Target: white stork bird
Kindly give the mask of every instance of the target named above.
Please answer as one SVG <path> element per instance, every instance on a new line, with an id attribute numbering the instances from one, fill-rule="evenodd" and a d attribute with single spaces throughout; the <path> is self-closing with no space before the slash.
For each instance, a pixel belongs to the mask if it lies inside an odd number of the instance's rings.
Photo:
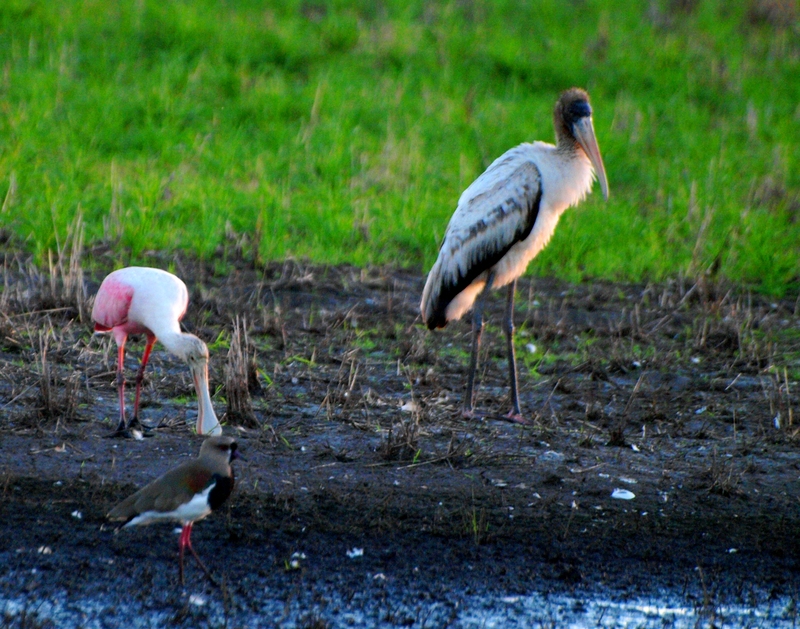
<path id="1" fill-rule="evenodd" d="M 483 325 L 482 312 L 487 293 L 492 288 L 508 287 L 504 328 L 507 338 L 512 409 L 506 418 L 526 424 L 520 409 L 513 339 L 513 306 L 517 278 L 523 274 L 528 264 L 548 243 L 563 212 L 583 199 L 591 189 L 596 174 L 605 199 L 608 200 L 608 185 L 604 167 L 594 131 L 588 94 L 583 89 L 573 88 L 562 93 L 555 106 L 554 117 L 557 146 L 542 142 L 524 143 L 508 151 L 497 159 L 463 192 L 447 228 L 437 259 L 428 276 L 420 305 L 422 317 L 429 329 L 444 327 L 449 321 L 457 320 L 475 304 L 473 316 L 473 339 L 469 376 L 463 406 L 464 417 L 473 417 L 474 380 Z"/>

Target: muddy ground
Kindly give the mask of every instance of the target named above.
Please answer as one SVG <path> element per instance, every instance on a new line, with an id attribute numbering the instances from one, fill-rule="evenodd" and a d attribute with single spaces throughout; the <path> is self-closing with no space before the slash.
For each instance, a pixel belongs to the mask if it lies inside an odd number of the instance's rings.
<path id="1" fill-rule="evenodd" d="M 189 429 L 197 407 L 188 370 L 156 346 L 143 391 L 143 419 L 159 428 L 142 441 L 103 438 L 117 420 L 114 342 L 90 334 L 91 297 L 113 262 L 100 250 L 92 272 L 64 266 L 43 274 L 18 255 L 6 255 L 0 323 L 0 627 L 554 627 L 575 626 L 760 627 L 795 626 L 800 585 L 799 433 L 800 323 L 797 293 L 775 300 L 706 280 L 632 286 L 597 282 L 574 285 L 540 278 L 520 281 L 516 318 L 522 406 L 532 425 L 463 420 L 459 412 L 468 359 L 470 324 L 462 321 L 434 334 L 423 328 L 417 314 L 422 274 L 388 269 L 320 268 L 293 262 L 260 268 L 239 261 L 202 265 L 178 258 L 156 260 L 185 279 L 192 295 L 184 327 L 209 342 L 215 407 L 248 460 L 236 463 L 237 487 L 226 508 L 194 527 L 193 543 L 221 584 L 217 588 L 189 561 L 185 588 L 178 583 L 176 536 L 169 524 L 116 532 L 102 517 L 117 501 L 199 450 L 200 440 Z M 507 368 L 500 318 L 504 299 L 497 293 L 489 306 L 477 406 L 495 414 L 507 410 Z M 130 343 L 126 362 L 131 385 L 142 343 Z"/>

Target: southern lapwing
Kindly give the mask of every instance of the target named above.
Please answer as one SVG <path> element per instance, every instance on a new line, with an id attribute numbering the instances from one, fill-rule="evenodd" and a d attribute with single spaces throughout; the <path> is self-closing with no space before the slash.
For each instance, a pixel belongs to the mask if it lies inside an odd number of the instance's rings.
<path id="1" fill-rule="evenodd" d="M 92 314 L 96 333 L 113 333 L 118 349 L 117 383 L 119 397 L 120 417 L 117 429 L 111 436 L 126 436 L 130 434 L 125 418 L 124 381 L 124 353 L 127 337 L 131 334 L 144 334 L 147 340 L 136 379 L 136 387 L 133 414 L 130 425 L 138 425 L 140 394 L 145 368 L 156 340 L 160 340 L 168 351 L 189 364 L 198 400 L 197 433 L 201 435 L 220 435 L 222 430 L 213 408 L 208 387 L 208 368 L 209 354 L 206 344 L 194 335 L 182 332 L 179 323 L 188 308 L 188 290 L 183 281 L 174 275 L 160 269 L 144 267 L 128 267 L 114 271 L 104 279 L 95 298 Z"/>
<path id="2" fill-rule="evenodd" d="M 427 278 L 420 306 L 422 319 L 430 329 L 444 327 L 449 321 L 457 320 L 474 305 L 472 350 L 463 410 L 464 417 L 473 417 L 474 381 L 483 324 L 482 317 L 483 305 L 490 289 L 508 285 L 504 324 L 507 340 L 512 410 L 504 417 L 525 424 L 519 402 L 514 346 L 513 304 L 517 278 L 524 273 L 528 264 L 545 246 L 552 236 L 560 216 L 567 208 L 580 202 L 591 189 L 594 176 L 598 178 L 604 198 L 608 199 L 608 185 L 603 162 L 595 136 L 588 94 L 581 89 L 573 88 L 562 93 L 555 106 L 554 123 L 557 139 L 556 146 L 544 142 L 524 143 L 506 152 L 492 163 L 462 194 L 448 226 L 436 261 Z"/>
<path id="3" fill-rule="evenodd" d="M 183 525 L 179 543 L 180 581 L 184 583 L 183 557 L 185 548 L 188 548 L 208 577 L 213 581 L 211 574 L 192 547 L 190 537 L 194 522 L 202 519 L 221 506 L 231 494 L 234 484 L 234 474 L 230 463 L 240 456 L 237 450 L 237 442 L 231 437 L 210 437 L 203 442 L 198 458 L 179 465 L 127 498 L 108 513 L 107 518 L 113 521 L 127 521 L 123 528 L 165 520 L 176 520 Z"/>

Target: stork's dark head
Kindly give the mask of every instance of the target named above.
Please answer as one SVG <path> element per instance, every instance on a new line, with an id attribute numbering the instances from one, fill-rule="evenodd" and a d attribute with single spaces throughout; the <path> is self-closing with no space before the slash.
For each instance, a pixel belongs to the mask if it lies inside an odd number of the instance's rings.
<path id="1" fill-rule="evenodd" d="M 574 127 L 575 123 L 585 118 L 591 118 L 592 114 L 592 110 L 589 102 L 589 96 L 585 91 L 579 88 L 573 87 L 563 92 L 556 103 L 554 111 L 554 123 L 559 144 L 564 140 L 569 140 L 574 143 L 576 142 Z"/>
<path id="2" fill-rule="evenodd" d="M 559 98 L 556 105 L 556 111 L 561 111 L 561 116 L 568 127 L 582 118 L 591 117 L 592 111 L 589 101 L 589 96 L 583 89 L 577 88 L 570 88 L 562 93 Z"/>
<path id="3" fill-rule="evenodd" d="M 589 97 L 586 91 L 573 87 L 563 92 L 558 99 L 554 111 L 554 122 L 557 138 L 558 146 L 567 150 L 583 150 L 591 162 L 601 187 L 605 199 L 608 200 L 608 185 L 603 162 L 595 136 L 592 119 L 592 109 L 589 103 Z"/>

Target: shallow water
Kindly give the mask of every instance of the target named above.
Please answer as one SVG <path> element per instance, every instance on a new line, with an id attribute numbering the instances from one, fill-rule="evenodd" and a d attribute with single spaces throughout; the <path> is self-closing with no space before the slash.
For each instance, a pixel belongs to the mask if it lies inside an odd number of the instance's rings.
<path id="1" fill-rule="evenodd" d="M 793 601 L 787 597 L 780 597 L 759 606 L 723 605 L 705 609 L 687 605 L 673 594 L 621 601 L 610 600 L 599 594 L 577 596 L 528 594 L 516 595 L 469 596 L 458 600 L 431 600 L 411 606 L 402 594 L 394 601 L 391 587 L 380 602 L 343 596 L 336 592 L 324 592 L 324 604 L 319 603 L 320 592 L 310 592 L 290 602 L 265 593 L 256 609 L 246 612 L 227 613 L 222 602 L 205 591 L 184 593 L 185 605 L 179 609 L 152 609 L 133 603 L 110 602 L 101 598 L 72 598 L 65 592 L 38 601 L 35 596 L 28 598 L 0 599 L 0 613 L 4 614 L 6 625 L 13 626 L 26 616 L 45 626 L 52 625 L 65 629 L 100 629 L 112 626 L 148 629 L 175 623 L 200 626 L 260 627 L 265 624 L 290 629 L 306 627 L 312 619 L 326 622 L 328 627 L 457 627 L 467 629 L 520 629 L 540 626 L 579 629 L 587 627 L 622 628 L 672 627 L 676 629 L 712 626 L 718 628 L 770 627 L 774 629 L 795 628 L 797 622 Z"/>

